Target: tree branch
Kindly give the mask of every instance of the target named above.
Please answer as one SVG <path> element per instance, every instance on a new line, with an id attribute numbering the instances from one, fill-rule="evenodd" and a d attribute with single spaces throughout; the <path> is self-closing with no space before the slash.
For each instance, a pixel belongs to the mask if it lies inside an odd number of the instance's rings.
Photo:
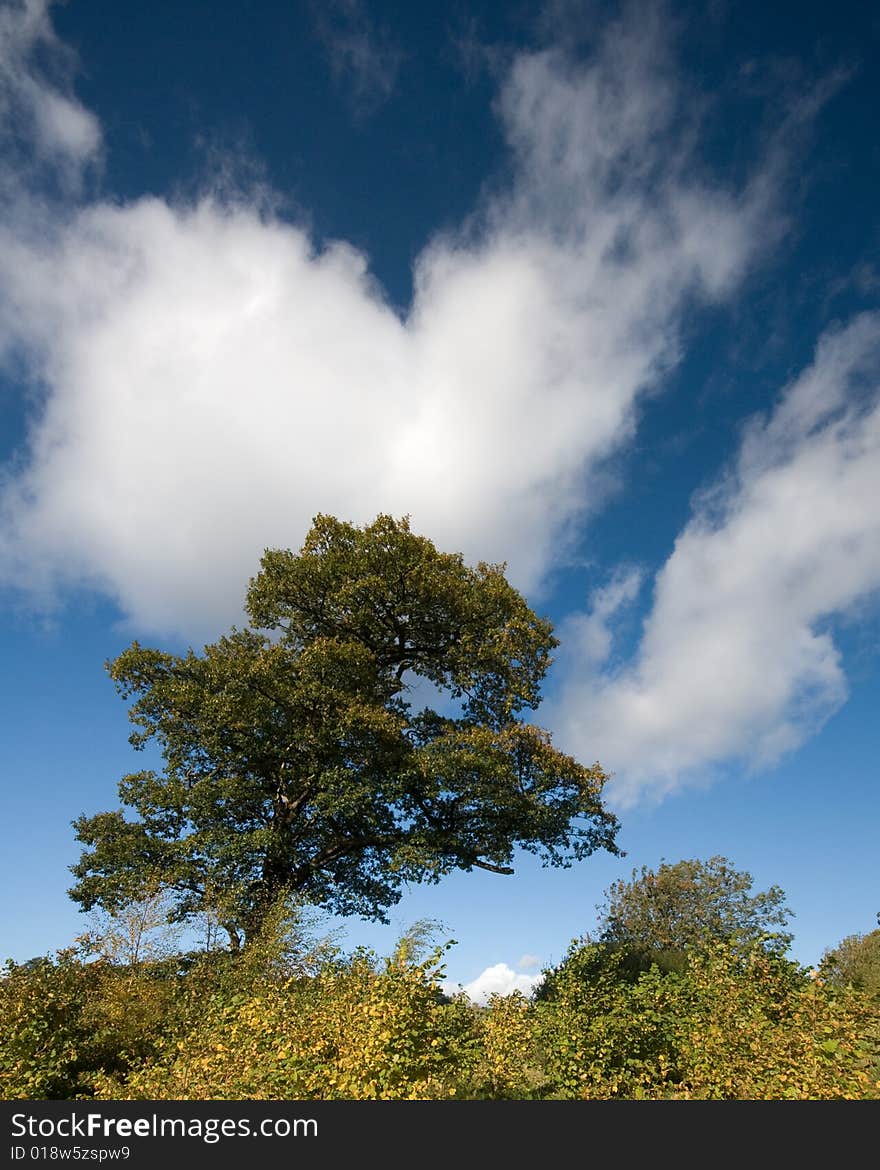
<path id="1" fill-rule="evenodd" d="M 495 864 L 474 859 L 471 863 L 477 867 L 492 872 L 508 876 L 512 875 L 516 872 L 512 867 L 495 865 Z"/>

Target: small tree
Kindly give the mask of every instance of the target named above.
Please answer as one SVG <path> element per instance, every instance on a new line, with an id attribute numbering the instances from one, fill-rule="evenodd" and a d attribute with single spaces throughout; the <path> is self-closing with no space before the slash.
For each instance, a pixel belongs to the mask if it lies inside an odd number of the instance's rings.
<path id="1" fill-rule="evenodd" d="M 124 809 L 78 818 L 74 828 L 87 849 L 72 870 L 78 880 L 70 893 L 86 910 L 98 904 L 109 911 L 142 895 L 146 874 L 160 871 L 180 920 L 207 911 L 218 916 L 234 947 L 257 934 L 269 907 L 288 892 L 338 913 L 383 918 L 408 881 L 434 881 L 456 869 L 509 873 L 516 846 L 540 855 L 546 864 L 567 865 L 601 847 L 616 854 L 617 820 L 600 802 L 606 775 L 598 764 L 588 768 L 553 748 L 548 733 L 518 718 L 523 710 L 534 709 L 555 642 L 550 622 L 536 616 L 497 565 L 469 566 L 411 531 L 408 521 L 381 516 L 365 529 L 318 515 L 300 553 L 268 550 L 246 596 L 252 628 L 235 629 L 199 654 L 179 656 L 133 644 L 107 667 L 122 697 L 131 699 L 135 749 L 155 739 L 166 761 L 162 776 L 147 770 L 124 777 L 118 788 Z M 414 710 L 407 697 L 412 681 L 431 683 L 444 699 L 441 709 Z"/>
<path id="2" fill-rule="evenodd" d="M 605 943 L 652 952 L 682 952 L 709 940 L 734 940 L 743 945 L 761 943 L 768 949 L 785 952 L 793 936 L 783 929 L 793 912 L 785 906 L 785 894 L 776 884 L 763 892 L 751 894 L 753 878 L 748 872 L 736 870 L 728 859 L 715 855 L 707 861 L 683 860 L 674 864 L 662 863 L 655 872 L 645 866 L 632 872 L 631 881 L 618 880 L 605 892 L 606 902 L 597 908 L 601 911 L 599 939 Z"/>
<path id="3" fill-rule="evenodd" d="M 847 936 L 834 948 L 826 952 L 820 965 L 820 973 L 823 978 L 839 986 L 850 985 L 880 1000 L 880 928 L 864 935 L 858 934 Z"/>
<path id="4" fill-rule="evenodd" d="M 84 952 L 104 959 L 113 964 L 134 969 L 167 957 L 176 952 L 181 934 L 180 926 L 169 924 L 169 912 L 172 908 L 168 893 L 163 887 L 160 874 L 145 875 L 141 898 L 128 903 L 115 905 L 112 910 L 95 909 L 92 916 L 93 929 L 80 936 L 76 941 Z"/>

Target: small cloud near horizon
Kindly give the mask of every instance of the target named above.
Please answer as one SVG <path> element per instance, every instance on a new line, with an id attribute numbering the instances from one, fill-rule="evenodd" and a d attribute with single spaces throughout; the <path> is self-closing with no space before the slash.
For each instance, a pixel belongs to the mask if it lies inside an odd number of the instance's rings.
<path id="1" fill-rule="evenodd" d="M 482 1006 L 486 1004 L 492 995 L 506 996 L 518 992 L 528 997 L 543 980 L 543 976 L 517 972 L 502 961 L 487 968 L 475 979 L 466 984 L 445 983 L 443 987 L 447 994 L 453 994 L 464 991 L 473 1002 Z"/>

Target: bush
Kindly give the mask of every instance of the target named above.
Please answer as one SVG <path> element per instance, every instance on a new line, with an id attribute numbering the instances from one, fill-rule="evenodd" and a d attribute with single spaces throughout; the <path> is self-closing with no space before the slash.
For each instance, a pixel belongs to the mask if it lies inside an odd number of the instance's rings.
<path id="1" fill-rule="evenodd" d="M 866 998 L 812 979 L 796 964 L 757 945 L 745 954 L 737 944 L 719 942 L 691 952 L 683 972 L 664 972 L 656 965 L 633 981 L 624 968 L 624 953 L 594 944 L 574 945 L 560 968 L 548 975 L 544 1001 L 538 1004 L 549 1083 L 557 1095 L 593 1098 L 838 1099 L 876 1097 L 880 1086 L 874 1073 L 877 1057 L 878 1015 Z"/>
<path id="2" fill-rule="evenodd" d="M 85 960 L 74 949 L 19 965 L 9 963 L 0 984 L 0 1094 L 3 1098 L 196 1099 L 651 1099 L 848 1099 L 880 1097 L 880 1003 L 854 986 L 816 977 L 761 944 L 745 951 L 739 941 L 716 942 L 654 963 L 649 953 L 609 944 L 575 942 L 531 1001 L 518 994 L 492 998 L 484 1009 L 441 991 L 441 948 L 422 959 L 426 934 L 420 923 L 386 960 L 362 949 L 344 957 L 328 942 L 308 945 L 281 911 L 271 930 L 241 953 L 187 954 L 131 965 Z"/>
<path id="3" fill-rule="evenodd" d="M 440 994 L 435 956 L 420 964 L 386 962 L 383 970 L 371 953 L 362 951 L 347 959 L 329 963 L 316 975 L 269 983 L 253 992 L 217 999 L 196 1029 L 168 1042 L 163 1053 L 123 1082 L 108 1077 L 98 1094 L 104 1098 L 188 1099 L 427 1099 L 460 1095 L 473 1062 L 475 1012 L 461 997 L 448 1001 Z"/>
<path id="4" fill-rule="evenodd" d="M 99 1080 L 108 1075 L 120 1077 L 155 1053 L 173 1010 L 178 989 L 165 970 L 117 968 L 106 962 L 83 963 L 73 948 L 58 952 L 56 958 L 44 957 L 22 964 L 6 963 L 5 976 L 0 982 L 0 1099 L 69 1099 L 92 1096 Z"/>

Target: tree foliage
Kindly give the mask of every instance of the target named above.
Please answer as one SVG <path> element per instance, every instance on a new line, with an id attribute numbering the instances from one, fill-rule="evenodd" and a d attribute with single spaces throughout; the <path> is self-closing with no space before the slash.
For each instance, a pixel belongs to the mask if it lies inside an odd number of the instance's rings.
<path id="1" fill-rule="evenodd" d="M 362 948 L 346 956 L 327 939 L 316 939 L 301 911 L 280 901 L 266 916 L 259 936 L 240 953 L 214 952 L 132 964 L 85 960 L 73 950 L 7 968 L 0 984 L 0 1098 L 60 1098 L 209 1100 L 232 1099 L 876 1099 L 880 1093 L 880 1010 L 875 999 L 851 986 L 836 987 L 766 948 L 717 941 L 688 951 L 681 971 L 663 973 L 657 965 L 634 976 L 620 974 L 625 952 L 605 944 L 575 942 L 554 975 L 550 994 L 538 1000 L 495 995 L 485 1008 L 443 992 L 443 946 L 423 954 L 431 924 L 415 924 L 385 960 Z"/>
<path id="2" fill-rule="evenodd" d="M 600 941 L 618 946 L 649 952 L 679 953 L 713 940 L 735 940 L 745 946 L 759 941 L 768 949 L 784 952 L 793 938 L 784 928 L 793 912 L 785 906 L 785 894 L 776 884 L 764 892 L 752 893 L 753 878 L 748 872 L 736 870 L 727 858 L 715 856 L 705 861 L 694 859 L 662 864 L 654 871 L 646 867 L 633 871 L 630 881 L 618 880 L 606 892 L 606 901 L 600 908 Z"/>
<path id="3" fill-rule="evenodd" d="M 554 748 L 547 733 L 519 717 L 539 704 L 540 686 L 556 643 L 550 623 L 534 613 L 496 565 L 469 566 L 387 515 L 363 528 L 318 515 L 300 552 L 268 549 L 246 595 L 250 625 L 183 657 L 134 643 L 107 666 L 123 698 L 132 699 L 133 746 L 160 745 L 164 772 L 144 771 L 125 776 L 118 787 L 123 808 L 80 818 L 74 825 L 86 849 L 76 866 L 72 895 L 86 910 L 96 905 L 110 910 L 142 895 L 147 876 L 160 872 L 181 919 L 206 911 L 226 928 L 233 946 L 256 933 L 269 906 L 289 891 L 336 912 L 382 918 L 408 882 L 433 881 L 455 869 L 509 872 L 516 847 L 537 853 L 546 864 L 566 865 L 602 847 L 616 853 L 617 820 L 600 803 L 606 776 L 598 764 L 588 768 Z M 429 686 L 441 697 L 436 708 L 415 709 L 411 685 Z"/>
<path id="4" fill-rule="evenodd" d="M 63 1099 L 94 1096 L 100 1079 L 109 1075 L 123 1077 L 158 1051 L 162 1031 L 172 1029 L 177 1021 L 175 1002 L 181 989 L 162 975 L 162 968 L 123 968 L 104 960 L 84 962 L 80 949 L 73 947 L 60 951 L 55 958 L 41 957 L 20 965 L 7 961 L 0 985 L 0 1098 Z"/>
<path id="5" fill-rule="evenodd" d="M 808 972 L 779 954 L 756 944 L 745 948 L 732 941 L 715 940 L 687 951 L 681 972 L 663 972 L 656 964 L 633 979 L 621 973 L 626 951 L 603 944 L 575 942 L 551 979 L 550 991 L 536 1004 L 536 1024 L 541 1034 L 547 1095 L 593 1099 L 841 1099 L 876 1098 L 880 1087 L 877 1063 L 880 1018 L 868 999 L 815 981 Z"/>
<path id="6" fill-rule="evenodd" d="M 820 973 L 823 978 L 837 985 L 850 985 L 880 1000 L 880 928 L 867 934 L 858 934 L 847 936 L 834 948 L 826 952 L 820 965 Z"/>

